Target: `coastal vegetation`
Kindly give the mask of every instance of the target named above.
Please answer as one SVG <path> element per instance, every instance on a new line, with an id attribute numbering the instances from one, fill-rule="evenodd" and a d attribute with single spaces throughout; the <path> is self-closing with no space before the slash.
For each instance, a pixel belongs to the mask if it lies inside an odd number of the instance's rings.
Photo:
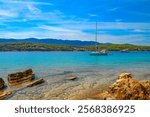
<path id="1" fill-rule="evenodd" d="M 7 42 L 3 43 L 0 43 L 0 51 L 91 51 L 95 50 L 95 46 L 94 45 L 92 46 L 72 46 L 51 44 L 34 43 L 28 42 Z M 99 47 L 97 48 L 101 49 L 105 49 L 109 51 L 119 51 L 123 49 L 129 49 L 131 51 L 144 51 L 148 50 L 148 51 L 150 50 L 150 46 L 142 46 L 127 44 L 101 44 L 97 46 Z"/>
<path id="2" fill-rule="evenodd" d="M 72 51 L 77 49 L 82 50 L 82 48 L 70 46 L 59 45 L 45 44 L 37 43 L 21 42 L 12 42 L 8 43 L 0 43 L 0 51 Z"/>
<path id="3" fill-rule="evenodd" d="M 139 50 L 143 51 L 146 50 L 150 50 L 150 46 L 141 46 L 137 45 L 125 44 L 101 44 L 103 45 L 99 45 L 98 48 L 101 49 L 105 49 L 109 51 L 119 51 L 125 49 L 127 49 L 131 51 L 141 51 Z M 95 50 L 95 46 L 87 46 L 86 49 L 89 50 Z"/>

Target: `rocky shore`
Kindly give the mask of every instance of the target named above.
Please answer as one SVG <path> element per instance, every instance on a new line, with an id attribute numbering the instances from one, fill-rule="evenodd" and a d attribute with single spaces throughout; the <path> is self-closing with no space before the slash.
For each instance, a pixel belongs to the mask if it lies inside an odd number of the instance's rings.
<path id="1" fill-rule="evenodd" d="M 8 75 L 8 82 L 7 86 L 6 84 L 2 78 L 0 78 L 0 99 L 5 99 L 10 96 L 14 94 L 16 91 L 24 88 L 31 87 L 35 85 L 37 85 L 43 83 L 44 83 L 44 79 L 43 78 L 39 79 L 35 79 L 35 74 L 34 74 L 32 69 L 27 69 L 27 70 L 20 72 L 9 74 Z M 7 92 L 6 87 L 9 87 L 9 89 Z"/>
<path id="2" fill-rule="evenodd" d="M 150 98 L 150 81 L 146 80 L 142 80 L 140 81 L 133 79 L 132 75 L 129 73 L 122 73 L 116 81 L 116 82 L 109 86 L 108 90 L 97 94 L 94 96 L 92 97 L 96 99 L 109 100 L 149 100 Z"/>
<path id="3" fill-rule="evenodd" d="M 105 76 L 107 78 L 103 79 L 105 80 L 99 79 L 99 74 L 98 79 L 94 79 L 90 76 L 85 78 L 80 78 L 84 76 L 82 75 L 69 73 L 69 74 L 62 75 L 58 76 L 57 80 L 52 78 L 46 79 L 40 78 L 42 79 L 36 79 L 32 69 L 29 69 L 24 71 L 10 74 L 8 76 L 8 84 L 4 82 L 4 81 L 1 77 L 0 80 L 0 99 L 36 99 L 47 99 L 49 100 L 54 99 L 75 100 L 150 100 L 150 80 L 137 80 L 130 74 L 132 73 L 121 73 L 116 80 L 115 74 L 113 81 L 109 82 L 111 80 Z M 6 84 L 10 89 L 11 90 L 5 90 L 6 88 Z M 37 85 L 45 82 L 45 79 L 46 81 L 45 85 Z M 13 94 L 13 98 L 7 98 L 11 96 L 12 96 Z"/>

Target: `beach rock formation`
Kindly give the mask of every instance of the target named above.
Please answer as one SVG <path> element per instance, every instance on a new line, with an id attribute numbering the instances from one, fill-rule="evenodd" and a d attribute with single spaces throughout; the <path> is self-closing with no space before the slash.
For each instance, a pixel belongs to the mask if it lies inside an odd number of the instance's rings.
<path id="1" fill-rule="evenodd" d="M 116 82 L 109 87 L 108 90 L 102 93 L 98 94 L 98 95 L 101 99 L 105 99 L 107 100 L 111 99 L 122 100 L 146 100 L 150 99 L 150 81 L 138 81 L 132 78 L 132 75 L 129 73 L 122 73 L 116 81 Z"/>
<path id="2" fill-rule="evenodd" d="M 143 81 L 139 81 L 140 83 L 141 84 L 145 87 L 149 96 L 149 100 L 150 98 L 150 81 L 146 80 L 141 80 Z"/>
<path id="3" fill-rule="evenodd" d="M 32 86 L 40 84 L 45 82 L 45 81 L 42 77 L 41 79 L 35 80 L 28 84 L 27 83 L 27 87 L 32 87 Z"/>
<path id="4" fill-rule="evenodd" d="M 32 69 L 28 69 L 26 70 L 21 72 L 13 73 L 8 75 L 8 82 L 10 86 L 10 88 L 12 88 L 11 86 L 13 86 L 13 89 L 8 90 L 10 91 L 7 91 L 4 89 L 5 85 L 5 83 L 3 79 L 1 77 L 0 80 L 0 100 L 4 99 L 8 97 L 15 92 L 21 89 L 34 86 L 35 85 L 41 84 L 42 83 L 46 81 L 43 78 L 39 79 L 35 79 L 35 74 L 34 76 L 33 71 Z"/>
<path id="5" fill-rule="evenodd" d="M 1 77 L 0 80 L 0 89 L 3 89 L 5 87 L 5 83 L 3 79 Z"/>
<path id="6" fill-rule="evenodd" d="M 35 79 L 35 75 L 33 73 L 32 69 L 28 69 L 26 70 L 21 72 L 13 73 L 8 75 L 8 81 L 9 85 L 17 85 L 27 82 L 31 81 Z"/>
<path id="7" fill-rule="evenodd" d="M 9 96 L 15 92 L 13 90 L 9 90 L 11 91 L 8 91 L 4 93 L 0 94 L 0 100 L 2 100 L 8 97 Z"/>

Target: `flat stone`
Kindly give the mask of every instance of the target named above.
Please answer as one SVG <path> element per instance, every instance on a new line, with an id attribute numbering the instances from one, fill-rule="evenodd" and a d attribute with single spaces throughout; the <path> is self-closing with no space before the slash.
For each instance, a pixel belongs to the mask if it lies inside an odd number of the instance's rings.
<path id="1" fill-rule="evenodd" d="M 42 77 L 41 79 L 35 80 L 28 84 L 27 83 L 27 87 L 32 87 L 32 86 L 40 84 L 45 82 L 45 81 Z"/>
<path id="2" fill-rule="evenodd" d="M 77 76 L 73 75 L 69 75 L 71 76 L 67 76 L 68 81 L 69 80 L 73 80 L 77 79 Z"/>

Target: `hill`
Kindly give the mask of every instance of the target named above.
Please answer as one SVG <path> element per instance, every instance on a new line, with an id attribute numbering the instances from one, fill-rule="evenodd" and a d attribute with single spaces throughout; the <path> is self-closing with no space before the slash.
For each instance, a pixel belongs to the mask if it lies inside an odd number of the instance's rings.
<path id="1" fill-rule="evenodd" d="M 82 50 L 85 48 L 79 47 L 70 46 L 58 45 L 44 44 L 38 43 L 22 42 L 8 42 L 6 43 L 0 43 L 0 51 L 69 51 L 78 50 Z"/>
<path id="2" fill-rule="evenodd" d="M 55 44 L 59 45 L 74 46 L 88 46 L 97 44 L 101 44 L 93 41 L 87 41 L 73 40 L 68 40 L 54 39 L 38 39 L 34 38 L 20 39 L 4 39 L 0 38 L 0 43 L 11 42 L 26 42 L 37 43 L 50 44 L 54 44 L 55 46 Z"/>
<path id="3" fill-rule="evenodd" d="M 139 50 L 143 51 L 146 50 L 150 50 L 150 46 L 141 46 L 137 45 L 125 44 L 102 44 L 104 45 L 99 45 L 98 49 L 99 48 L 100 49 L 104 49 L 112 51 L 119 51 L 123 49 L 129 49 L 131 51 L 141 51 Z M 95 46 L 86 46 L 86 49 L 89 50 L 95 50 Z"/>
<path id="4" fill-rule="evenodd" d="M 95 50 L 95 46 L 71 46 L 61 45 L 45 44 L 38 43 L 24 42 L 8 42 L 6 43 L 0 43 L 0 51 L 91 51 Z M 141 46 L 126 44 L 106 44 L 102 45 L 99 45 L 100 50 L 101 49 L 104 49 L 112 51 L 120 51 L 120 50 L 128 48 L 129 50 L 133 51 L 142 50 L 140 51 L 149 50 L 150 52 L 150 46 Z"/>

